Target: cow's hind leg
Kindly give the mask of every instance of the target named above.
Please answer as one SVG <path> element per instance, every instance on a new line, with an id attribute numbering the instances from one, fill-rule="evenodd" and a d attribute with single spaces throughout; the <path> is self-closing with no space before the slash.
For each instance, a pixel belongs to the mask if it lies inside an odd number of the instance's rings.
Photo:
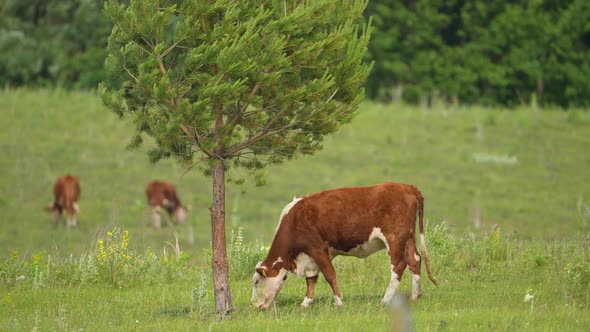
<path id="1" fill-rule="evenodd" d="M 387 248 L 391 266 L 391 277 L 390 282 L 382 299 L 381 303 L 385 304 L 389 304 L 394 295 L 402 277 L 404 271 L 406 267 L 405 250 L 405 243 L 400 243 L 394 240 L 387 240 Z"/>
<path id="2" fill-rule="evenodd" d="M 417 300 L 420 296 L 421 287 L 420 286 L 421 258 L 416 247 L 415 241 L 412 237 L 412 239 L 408 240 L 406 244 L 406 259 L 412 278 L 412 291 L 411 300 Z"/>
<path id="3" fill-rule="evenodd" d="M 331 287 L 333 291 L 335 301 L 334 305 L 338 307 L 343 305 L 342 299 L 342 295 L 337 284 L 336 273 L 331 261 L 327 248 L 326 250 L 315 254 L 310 256 L 314 259 L 320 270 Z"/>
<path id="4" fill-rule="evenodd" d="M 317 283 L 318 278 L 317 274 L 316 276 L 308 277 L 306 278 L 307 288 L 306 296 L 301 304 L 302 307 L 307 307 L 313 303 L 314 289 L 316 283 Z"/>

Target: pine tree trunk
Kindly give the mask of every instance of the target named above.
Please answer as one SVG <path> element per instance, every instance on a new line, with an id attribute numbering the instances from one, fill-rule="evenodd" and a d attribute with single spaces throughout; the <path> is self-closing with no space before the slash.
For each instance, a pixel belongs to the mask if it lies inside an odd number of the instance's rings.
<path id="1" fill-rule="evenodd" d="M 213 187 L 213 203 L 211 209 L 212 247 L 212 263 L 214 288 L 215 312 L 220 320 L 232 310 L 230 289 L 229 286 L 228 261 L 226 248 L 225 227 L 225 192 L 224 167 L 222 159 L 218 159 L 215 163 L 212 171 Z"/>

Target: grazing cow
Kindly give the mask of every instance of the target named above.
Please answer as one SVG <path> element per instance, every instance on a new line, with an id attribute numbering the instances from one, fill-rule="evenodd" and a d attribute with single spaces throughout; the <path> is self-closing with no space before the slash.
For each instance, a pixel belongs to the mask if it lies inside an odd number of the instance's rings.
<path id="1" fill-rule="evenodd" d="M 78 202 L 80 195 L 80 186 L 78 177 L 69 174 L 58 178 L 53 188 L 54 198 L 54 202 L 47 205 L 45 209 L 53 214 L 55 225 L 57 225 L 64 210 L 66 211 L 67 219 L 67 226 L 77 226 L 76 215 L 79 211 Z"/>
<path id="2" fill-rule="evenodd" d="M 150 181 L 146 188 L 146 195 L 151 214 L 154 227 L 159 228 L 161 227 L 161 217 L 160 213 L 162 208 L 167 211 L 171 218 L 175 219 L 177 223 L 184 224 L 186 217 L 186 208 L 181 203 L 176 192 L 175 186 L 172 183 L 164 181 Z"/>
<path id="3" fill-rule="evenodd" d="M 333 291 L 336 306 L 342 306 L 342 295 L 338 287 L 332 259 L 339 255 L 352 256 L 364 258 L 379 250 L 386 248 L 391 262 L 391 279 L 381 303 L 389 303 L 393 296 L 407 264 L 412 276 L 412 299 L 417 299 L 420 295 L 420 280 L 421 258 L 415 244 L 415 223 L 418 216 L 421 242 L 421 253 L 430 279 L 436 286 L 436 281 L 432 275 L 426 250 L 423 228 L 423 198 L 419 190 L 411 185 L 395 183 L 385 183 L 372 186 L 344 188 L 324 191 L 295 199 L 284 208 L 281 214 L 275 236 L 266 259 L 258 263 L 253 278 L 252 302 L 258 297 L 257 308 L 266 309 L 276 297 L 290 272 L 302 277 L 306 277 L 307 293 L 301 305 L 307 308 L 313 301 L 314 287 L 321 271 Z"/>

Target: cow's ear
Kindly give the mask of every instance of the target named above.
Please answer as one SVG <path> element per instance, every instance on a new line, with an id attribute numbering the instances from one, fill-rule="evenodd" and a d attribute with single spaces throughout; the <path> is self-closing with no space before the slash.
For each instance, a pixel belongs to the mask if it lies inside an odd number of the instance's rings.
<path id="1" fill-rule="evenodd" d="M 256 272 L 262 276 L 265 277 L 267 277 L 267 274 L 266 267 L 258 267 L 260 268 L 256 268 Z"/>

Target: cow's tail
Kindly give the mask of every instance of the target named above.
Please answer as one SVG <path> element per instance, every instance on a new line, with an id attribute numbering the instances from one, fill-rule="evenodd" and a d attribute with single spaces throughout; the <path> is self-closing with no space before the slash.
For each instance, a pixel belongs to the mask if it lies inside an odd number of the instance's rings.
<path id="1" fill-rule="evenodd" d="M 437 282 L 433 275 L 431 271 L 429 258 L 427 253 L 424 233 L 423 218 L 424 199 L 418 190 L 418 196 L 417 194 L 418 202 L 418 217 L 419 221 L 420 243 L 420 247 L 421 255 L 423 258 L 428 276 L 432 283 L 437 287 Z"/>

